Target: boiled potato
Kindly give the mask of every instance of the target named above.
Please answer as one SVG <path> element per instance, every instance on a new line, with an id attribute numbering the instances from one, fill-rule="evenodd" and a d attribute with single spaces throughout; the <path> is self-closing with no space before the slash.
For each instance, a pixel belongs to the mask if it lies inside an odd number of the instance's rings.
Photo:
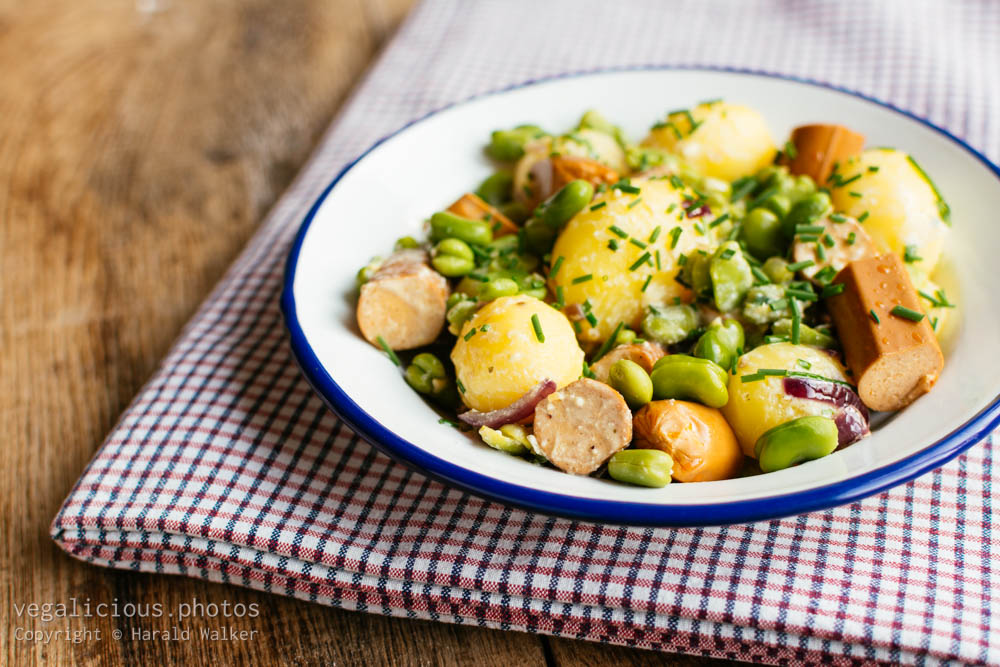
<path id="1" fill-rule="evenodd" d="M 606 340 L 621 321 L 630 327 L 638 327 L 648 305 L 670 303 L 675 296 L 690 302 L 690 292 L 674 280 L 678 270 L 677 258 L 682 253 L 689 255 L 699 247 L 709 247 L 714 239 L 697 231 L 694 226 L 698 219 L 686 218 L 682 210 L 683 192 L 676 189 L 666 179 L 632 179 L 632 185 L 640 188 L 639 194 L 628 194 L 615 189 L 598 197 L 594 205 L 605 204 L 596 210 L 589 206 L 570 220 L 557 239 L 552 252 L 553 263 L 563 259 L 558 271 L 549 280 L 551 291 L 563 288 L 565 304 L 582 304 L 588 300 L 598 325 L 591 327 L 584 319 L 580 339 L 589 342 Z M 657 227 L 661 227 L 655 242 L 644 249 L 629 242 L 630 238 L 646 244 Z M 671 249 L 671 229 L 682 228 L 676 247 Z M 635 269 L 629 269 L 648 251 L 650 260 Z M 630 237 L 622 238 L 610 230 L 613 225 Z M 660 250 L 660 270 L 655 267 L 655 253 Z M 649 276 L 654 276 L 644 292 L 642 288 Z M 608 245 L 613 239 L 619 248 L 615 251 Z"/>
<path id="2" fill-rule="evenodd" d="M 796 418 L 815 415 L 835 417 L 834 405 L 817 401 L 790 397 L 784 393 L 782 377 L 771 376 L 751 382 L 742 382 L 742 376 L 755 373 L 761 369 L 776 369 L 804 372 L 800 359 L 810 368 L 806 372 L 846 383 L 847 379 L 843 366 L 830 355 L 814 347 L 784 343 L 775 343 L 758 347 L 740 357 L 735 375 L 729 375 L 729 401 L 722 409 L 723 414 L 733 429 L 745 454 L 754 457 L 754 444 L 765 431 Z"/>
<path id="3" fill-rule="evenodd" d="M 951 297 L 943 293 L 938 293 L 941 289 L 940 285 L 929 278 L 926 274 L 910 265 L 906 265 L 912 281 L 920 297 L 920 303 L 923 311 L 927 316 L 939 340 L 945 331 L 949 317 L 954 308 L 941 305 L 941 298 L 944 297 L 947 303 L 953 303 Z M 927 297 L 934 297 L 933 302 Z"/>
<path id="4" fill-rule="evenodd" d="M 663 149 L 678 155 L 700 175 L 730 181 L 751 174 L 772 163 L 776 154 L 776 148 L 765 119 L 760 113 L 747 107 L 723 102 L 701 103 L 688 112 L 671 113 L 665 122 L 655 126 L 642 144 Z"/>
<path id="5" fill-rule="evenodd" d="M 879 148 L 868 150 L 840 165 L 830 184 L 833 204 L 836 209 L 859 220 L 867 213 L 862 224 L 880 252 L 893 252 L 902 256 L 909 245 L 921 259 L 910 264 L 929 276 L 938 260 L 948 229 L 948 224 L 943 218 L 947 211 L 934 187 L 906 153 L 892 149 Z M 855 178 L 845 185 L 836 185 Z"/>
<path id="6" fill-rule="evenodd" d="M 576 340 L 572 326 L 564 315 L 537 298 L 520 295 L 496 299 L 484 306 L 463 326 L 451 356 L 460 386 L 461 397 L 467 406 L 484 412 L 506 407 L 546 378 L 555 381 L 560 388 L 578 379 L 581 374 L 584 355 Z M 537 314 L 544 342 L 538 340 L 532 322 L 532 316 Z"/>

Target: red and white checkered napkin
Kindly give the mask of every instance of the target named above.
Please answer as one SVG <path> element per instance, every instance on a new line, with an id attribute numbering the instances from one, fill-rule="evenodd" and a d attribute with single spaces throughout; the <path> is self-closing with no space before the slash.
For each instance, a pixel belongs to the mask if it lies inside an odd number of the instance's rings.
<path id="1" fill-rule="evenodd" d="M 415 11 L 329 132 L 312 160 L 184 332 L 156 375 L 135 400 L 81 478 L 53 523 L 52 536 L 69 553 L 93 563 L 226 581 L 346 608 L 767 662 L 864 662 L 871 661 L 1000 663 L 1000 593 L 990 556 L 1000 545 L 993 531 L 996 443 L 986 441 L 932 475 L 855 505 L 781 521 L 729 527 L 675 530 L 596 525 L 530 514 L 454 491 L 390 461 L 354 436 L 313 394 L 290 356 L 277 303 L 287 249 L 308 207 L 342 166 L 380 136 L 435 107 L 528 78 L 603 66 L 660 63 L 749 67 L 829 81 L 891 101 L 950 129 L 997 160 L 1000 154 L 1000 4 L 987 2 L 728 2 L 709 0 L 640 3 L 429 0 Z"/>

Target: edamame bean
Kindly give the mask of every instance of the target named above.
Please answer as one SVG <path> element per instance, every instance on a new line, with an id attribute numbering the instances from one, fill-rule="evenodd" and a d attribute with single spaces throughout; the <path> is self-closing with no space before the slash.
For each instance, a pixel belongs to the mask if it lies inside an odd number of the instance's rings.
<path id="1" fill-rule="evenodd" d="M 475 257 L 470 247 L 464 242 L 455 238 L 448 238 L 438 243 L 434 250 L 434 256 L 431 261 L 432 266 L 441 274 L 448 277 L 458 277 L 470 273 L 475 267 Z"/>
<path id="2" fill-rule="evenodd" d="M 667 399 L 693 400 L 712 408 L 722 408 L 728 401 L 728 373 L 717 364 L 709 360 L 685 355 L 676 354 L 666 356 L 657 361 L 651 374 L 654 399 Z"/>
<path id="3" fill-rule="evenodd" d="M 415 356 L 406 370 L 405 375 L 407 382 L 418 392 L 424 394 L 435 394 L 444 389 L 448 382 L 444 365 L 437 357 L 430 353 L 425 352 Z"/>
<path id="4" fill-rule="evenodd" d="M 694 356 L 712 361 L 724 369 L 730 369 L 733 362 L 744 348 L 745 340 L 743 328 L 737 320 L 730 319 L 719 322 L 713 323 L 708 329 L 698 340 L 693 349 Z"/>
<path id="5" fill-rule="evenodd" d="M 767 208 L 759 207 L 750 211 L 744 218 L 740 233 L 740 237 L 746 245 L 749 252 L 759 259 L 763 259 L 775 255 L 783 254 L 786 248 L 787 243 L 783 233 L 781 221 L 775 213 Z"/>
<path id="6" fill-rule="evenodd" d="M 737 307 L 754 283 L 754 279 L 751 267 L 744 256 L 740 247 L 734 240 L 721 244 L 712 257 L 709 266 L 715 304 L 720 312 L 727 312 Z"/>
<path id="7" fill-rule="evenodd" d="M 490 301 L 505 296 L 512 296 L 517 294 L 519 290 L 518 284 L 513 279 L 502 277 L 492 279 L 481 287 L 479 293 L 479 299 L 482 301 Z"/>
<path id="8" fill-rule="evenodd" d="M 793 238 L 795 234 L 796 225 L 810 225 L 828 213 L 831 209 L 831 201 L 829 195 L 824 192 L 815 192 L 797 203 L 783 220 L 782 227 L 785 237 L 789 239 Z"/>
<path id="9" fill-rule="evenodd" d="M 664 306 L 650 306 L 647 314 L 642 321 L 642 330 L 646 337 L 657 342 L 665 344 L 675 344 L 687 339 L 698 326 L 699 322 L 698 313 L 692 306 L 683 304 Z"/>
<path id="10" fill-rule="evenodd" d="M 538 206 L 534 213 L 534 217 L 540 220 L 547 226 L 556 230 L 560 229 L 575 215 L 589 204 L 594 194 L 594 186 L 581 178 L 568 183 Z"/>
<path id="11" fill-rule="evenodd" d="M 469 219 L 447 212 L 438 212 L 431 217 L 430 226 L 430 236 L 432 241 L 436 242 L 449 238 L 455 238 L 470 244 L 487 245 L 494 240 L 490 223 L 483 221 Z"/>
<path id="12" fill-rule="evenodd" d="M 805 416 L 786 422 L 763 433 L 755 444 L 754 450 L 762 472 L 771 472 L 787 468 L 806 461 L 818 459 L 828 455 L 834 451 L 838 444 L 838 429 L 833 419 L 822 416 Z"/>
<path id="13" fill-rule="evenodd" d="M 630 408 L 637 409 L 650 402 L 653 394 L 653 386 L 650 377 L 640 365 L 630 360 L 622 359 L 614 363 L 609 372 L 609 384 L 622 395 Z"/>
<path id="14" fill-rule="evenodd" d="M 836 341 L 832 336 L 804 324 L 800 324 L 799 329 L 799 343 L 801 344 L 826 348 L 833 348 L 837 347 Z M 774 323 L 772 330 L 774 335 L 779 336 L 791 337 L 792 331 L 792 319 L 780 319 Z"/>
<path id="15" fill-rule="evenodd" d="M 512 173 L 508 170 L 500 170 L 488 177 L 480 184 L 475 193 L 486 202 L 492 205 L 497 206 L 509 201 L 511 198 L 513 179 Z"/>
<path id="16" fill-rule="evenodd" d="M 794 278 L 794 273 L 788 269 L 789 263 L 781 257 L 773 256 L 767 259 L 762 268 L 766 276 L 774 283 L 779 285 L 791 282 Z"/>
<path id="17" fill-rule="evenodd" d="M 511 130 L 499 130 L 492 132 L 491 141 L 487 148 L 487 152 L 495 159 L 503 161 L 515 161 L 524 155 L 524 146 L 531 140 L 544 136 L 545 132 L 537 126 L 531 125 L 521 125 Z"/>
<path id="18" fill-rule="evenodd" d="M 617 452 L 608 462 L 608 474 L 617 481 L 630 484 L 655 488 L 660 488 L 670 483 L 673 469 L 673 459 L 669 454 L 657 449 L 628 449 Z"/>

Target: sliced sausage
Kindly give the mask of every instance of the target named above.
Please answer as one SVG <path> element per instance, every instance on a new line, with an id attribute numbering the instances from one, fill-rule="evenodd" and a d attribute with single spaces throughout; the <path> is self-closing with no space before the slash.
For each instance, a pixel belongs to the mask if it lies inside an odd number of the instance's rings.
<path id="1" fill-rule="evenodd" d="M 382 263 L 369 282 L 362 285 L 357 307 L 358 325 L 365 338 L 374 345 L 379 345 L 378 338 L 382 337 L 390 348 L 397 350 L 411 349 L 434 342 L 444 326 L 449 287 L 447 280 L 428 265 L 429 255 L 422 249 L 406 249 L 395 253 Z"/>
<path id="2" fill-rule="evenodd" d="M 533 427 L 538 446 L 551 463 L 565 472 L 584 475 L 592 473 L 615 453 L 627 447 L 632 437 L 632 414 L 622 396 L 608 385 L 583 377 L 550 395 L 536 406 Z"/>
<path id="3" fill-rule="evenodd" d="M 890 313 L 896 305 L 922 313 L 918 295 L 899 257 L 892 253 L 852 262 L 838 274 L 834 282 L 846 285 L 842 293 L 827 300 L 829 310 L 838 331 L 848 365 L 858 386 L 858 394 L 867 407 L 874 410 L 887 411 L 901 409 L 932 388 L 943 368 L 943 355 L 926 315 L 918 323 Z"/>
<path id="4" fill-rule="evenodd" d="M 783 157 L 782 163 L 787 164 L 791 173 L 808 175 L 819 185 L 824 185 L 832 173 L 835 164 L 860 153 L 864 147 L 865 137 L 841 125 L 814 124 L 797 127 L 791 134 L 791 140 L 796 150 L 794 158 Z"/>
<path id="5" fill-rule="evenodd" d="M 599 382 L 608 383 L 608 378 L 611 367 L 615 362 L 624 359 L 632 361 L 641 366 L 647 373 L 651 372 L 655 362 L 665 355 L 665 350 L 660 344 L 648 341 L 640 344 L 634 344 L 619 345 L 608 352 L 589 368 Z"/>
<path id="6" fill-rule="evenodd" d="M 732 429 L 719 410 L 707 407 L 697 403 L 671 399 L 650 402 L 636 413 L 634 420 L 634 430 L 637 448 L 658 449 L 671 455 L 674 461 L 672 476 L 676 481 L 687 482 L 713 481 L 727 479 L 737 476 L 744 462 L 743 451 Z"/>
<path id="7" fill-rule="evenodd" d="M 797 237 L 793 244 L 792 252 L 795 263 L 810 260 L 815 264 L 800 272 L 808 279 L 813 280 L 816 274 L 827 267 L 831 267 L 835 272 L 839 272 L 851 262 L 875 256 L 878 253 L 870 236 L 856 220 L 844 216 L 841 222 L 836 222 L 826 218 L 811 224 L 824 227 L 818 241 L 803 241 Z M 826 238 L 831 238 L 833 245 L 827 245 Z M 822 245 L 822 251 L 817 247 Z"/>
<path id="8" fill-rule="evenodd" d="M 448 211 L 462 217 L 474 220 L 484 220 L 494 223 L 493 228 L 495 237 L 518 232 L 518 226 L 497 209 L 489 204 L 474 193 L 466 193 L 449 207 Z"/>

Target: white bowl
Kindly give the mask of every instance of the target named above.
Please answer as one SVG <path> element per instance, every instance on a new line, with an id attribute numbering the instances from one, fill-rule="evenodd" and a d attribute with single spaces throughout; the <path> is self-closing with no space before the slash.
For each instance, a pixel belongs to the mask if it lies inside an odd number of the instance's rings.
<path id="1" fill-rule="evenodd" d="M 476 98 L 432 114 L 381 140 L 337 176 L 307 215 L 289 256 L 282 305 L 295 355 L 311 384 L 342 419 L 381 450 L 425 473 L 479 495 L 549 513 L 606 522 L 664 525 L 703 525 L 741 522 L 791 515 L 857 500 L 931 471 L 987 435 L 1000 421 L 1000 375 L 995 348 L 1000 339 L 1000 303 L 994 282 L 1000 257 L 1000 170 L 959 139 L 915 116 L 855 93 L 817 83 L 752 72 L 694 69 L 649 68 L 573 75 L 533 83 Z M 420 236 L 422 220 L 474 187 L 493 170 L 481 149 L 491 130 L 529 122 L 552 128 L 570 128 L 585 109 L 596 108 L 638 137 L 667 110 L 714 98 L 743 103 L 764 113 L 776 138 L 786 137 L 794 126 L 809 122 L 841 122 L 867 135 L 869 145 L 890 145 L 911 153 L 935 180 L 952 209 L 953 227 L 946 253 L 953 269 L 948 291 L 960 302 L 955 325 L 945 346 L 946 366 L 935 390 L 878 427 L 869 438 L 822 459 L 766 475 L 708 483 L 672 484 L 659 490 L 633 487 L 606 480 L 570 475 L 498 452 L 439 422 L 439 417 L 404 381 L 398 369 L 358 334 L 354 316 L 355 272 L 373 256 L 386 254 L 400 235 Z"/>

